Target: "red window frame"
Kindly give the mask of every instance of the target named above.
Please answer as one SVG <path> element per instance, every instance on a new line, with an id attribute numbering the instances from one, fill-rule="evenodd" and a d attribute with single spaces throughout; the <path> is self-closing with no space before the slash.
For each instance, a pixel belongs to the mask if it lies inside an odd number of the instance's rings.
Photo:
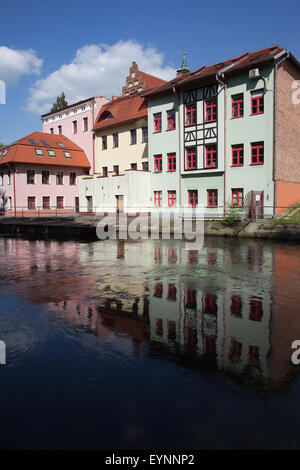
<path id="1" fill-rule="evenodd" d="M 187 147 L 186 150 L 186 170 L 190 170 L 197 169 L 197 151 L 196 147 L 192 146 L 194 147 Z"/>
<path id="2" fill-rule="evenodd" d="M 264 144 L 263 142 L 259 142 L 257 143 L 251 143 L 251 165 L 262 165 L 264 162 Z"/>
<path id="3" fill-rule="evenodd" d="M 43 204 L 43 209 L 50 209 L 50 196 L 43 196 L 43 200 L 42 198 Z"/>
<path id="4" fill-rule="evenodd" d="M 207 190 L 207 207 L 218 207 L 218 190 L 216 189 L 211 189 Z"/>
<path id="5" fill-rule="evenodd" d="M 172 340 L 175 340 L 176 338 L 176 322 L 174 321 L 168 321 L 167 324 L 168 334 L 168 338 Z M 176 298 L 174 299 L 175 301 L 176 299 Z M 172 300 L 174 300 L 173 299 L 169 299 Z"/>
<path id="6" fill-rule="evenodd" d="M 161 111 L 160 113 L 156 113 L 153 115 L 154 133 L 161 133 L 162 129 L 162 118 Z"/>
<path id="7" fill-rule="evenodd" d="M 156 334 L 161 336 L 163 333 L 163 323 L 162 319 L 157 319 L 156 322 Z"/>
<path id="8" fill-rule="evenodd" d="M 169 300 L 176 301 L 177 289 L 175 285 L 173 284 L 168 284 L 167 299 Z"/>
<path id="9" fill-rule="evenodd" d="M 216 314 L 218 310 L 217 303 L 217 296 L 214 294 L 207 293 L 204 297 L 203 300 L 203 313 L 212 314 Z"/>
<path id="10" fill-rule="evenodd" d="M 216 354 L 216 337 L 214 336 L 204 336 L 204 342 L 205 354 L 215 356 Z"/>
<path id="11" fill-rule="evenodd" d="M 243 166 L 244 164 L 244 145 L 240 144 L 236 145 L 232 145 L 232 166 Z"/>
<path id="12" fill-rule="evenodd" d="M 176 129 L 176 114 L 175 110 L 170 110 L 168 111 L 167 112 L 167 131 Z"/>
<path id="13" fill-rule="evenodd" d="M 231 301 L 230 310 L 231 314 L 235 316 L 240 317 L 242 313 L 242 303 L 241 296 L 239 295 L 232 295 L 231 297 Z"/>
<path id="14" fill-rule="evenodd" d="M 249 305 L 249 319 L 253 321 L 261 321 L 261 320 L 263 316 L 263 308 L 262 301 L 260 300 L 255 299 L 251 299 Z"/>
<path id="15" fill-rule="evenodd" d="M 155 155 L 154 158 L 154 173 L 161 173 L 162 171 L 162 155 Z"/>
<path id="16" fill-rule="evenodd" d="M 263 91 L 251 92 L 251 115 L 263 114 L 264 112 L 264 96 Z"/>
<path id="17" fill-rule="evenodd" d="M 243 117 L 244 115 L 244 96 L 242 92 L 241 94 L 233 95 L 232 96 L 232 116 L 231 116 L 233 119 Z"/>
<path id="18" fill-rule="evenodd" d="M 214 98 L 205 101 L 205 121 L 208 122 L 213 122 L 217 120 L 217 102 L 216 98 Z"/>
<path id="19" fill-rule="evenodd" d="M 242 343 L 234 339 L 231 339 L 229 354 L 229 358 L 231 361 L 235 361 L 240 360 L 242 352 Z"/>
<path id="20" fill-rule="evenodd" d="M 29 196 L 27 200 L 27 205 L 28 209 L 36 209 L 36 198 L 37 197 Z"/>
<path id="21" fill-rule="evenodd" d="M 207 145 L 205 148 L 205 168 L 217 168 L 217 150 L 216 145 Z"/>
<path id="22" fill-rule="evenodd" d="M 243 189 L 241 188 L 233 188 L 232 191 L 232 207 L 243 207 Z M 234 198 L 236 198 L 236 204 L 234 204 Z"/>
<path id="23" fill-rule="evenodd" d="M 162 191 L 154 191 L 154 206 L 157 207 L 161 207 L 162 203 Z"/>
<path id="24" fill-rule="evenodd" d="M 176 171 L 176 153 L 170 153 L 168 154 L 167 155 L 167 170 L 168 172 L 172 172 Z"/>
<path id="25" fill-rule="evenodd" d="M 198 205 L 198 190 L 188 190 L 188 203 L 189 207 L 197 207 Z"/>
<path id="26" fill-rule="evenodd" d="M 253 366 L 258 366 L 259 364 L 260 357 L 259 350 L 259 346 L 249 345 L 248 352 L 248 359 L 249 363 Z"/>
<path id="27" fill-rule="evenodd" d="M 186 105 L 185 111 L 185 126 L 189 126 L 197 124 L 196 123 L 196 103 L 193 103 Z"/>
<path id="28" fill-rule="evenodd" d="M 64 208 L 64 197 L 62 196 L 57 196 L 56 201 L 56 207 L 62 209 Z"/>
<path id="29" fill-rule="evenodd" d="M 176 206 L 176 191 L 172 190 L 170 191 L 168 191 L 168 205 L 169 207 L 173 207 Z"/>
<path id="30" fill-rule="evenodd" d="M 153 296 L 156 297 L 161 298 L 162 296 L 163 291 L 163 287 L 162 283 L 156 283 L 154 287 L 154 291 Z"/>
<path id="31" fill-rule="evenodd" d="M 189 288 L 186 291 L 186 296 L 185 294 L 186 299 L 185 300 L 185 304 L 186 308 L 195 309 L 196 309 L 197 305 L 197 301 L 196 297 L 197 291 L 193 289 Z"/>

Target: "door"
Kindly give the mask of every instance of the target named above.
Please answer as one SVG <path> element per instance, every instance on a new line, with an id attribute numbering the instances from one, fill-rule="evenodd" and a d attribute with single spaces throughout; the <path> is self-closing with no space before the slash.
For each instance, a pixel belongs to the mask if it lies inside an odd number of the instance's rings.
<path id="1" fill-rule="evenodd" d="M 122 195 L 118 195 L 116 196 L 117 202 L 117 213 L 119 214 L 124 212 L 124 196 Z"/>
<path id="2" fill-rule="evenodd" d="M 92 212 L 93 210 L 93 201 L 92 196 L 88 196 L 86 197 L 87 201 L 87 210 L 88 212 Z"/>

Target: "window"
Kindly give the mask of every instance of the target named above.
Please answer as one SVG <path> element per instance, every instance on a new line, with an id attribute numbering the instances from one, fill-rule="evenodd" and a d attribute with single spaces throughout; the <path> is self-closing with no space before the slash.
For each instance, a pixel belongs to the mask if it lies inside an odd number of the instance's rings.
<path id="1" fill-rule="evenodd" d="M 61 142 L 57 142 L 57 145 L 62 148 L 66 148 L 66 146 Z"/>
<path id="2" fill-rule="evenodd" d="M 44 154 L 43 155 L 43 150 L 38 148 L 35 148 L 35 152 L 37 156 L 43 156 Z"/>
<path id="3" fill-rule="evenodd" d="M 102 173 L 104 177 L 107 177 L 108 175 L 108 167 L 102 167 Z"/>
<path id="4" fill-rule="evenodd" d="M 8 209 L 11 210 L 12 210 L 12 198 L 10 195 L 8 198 Z"/>
<path id="5" fill-rule="evenodd" d="M 169 207 L 173 207 L 176 206 L 176 191 L 168 191 L 168 205 Z"/>
<path id="6" fill-rule="evenodd" d="M 160 298 L 162 297 L 163 289 L 163 287 L 161 283 L 157 283 L 154 287 L 154 291 L 153 296 Z"/>
<path id="7" fill-rule="evenodd" d="M 191 207 L 197 207 L 198 203 L 198 190 L 188 190 L 188 205 Z"/>
<path id="8" fill-rule="evenodd" d="M 54 134 L 54 128 L 50 128 L 50 133 L 53 134 Z"/>
<path id="9" fill-rule="evenodd" d="M 231 314 L 237 317 L 240 317 L 242 313 L 242 303 L 241 296 L 239 295 L 232 295 L 231 297 L 231 301 L 230 310 Z"/>
<path id="10" fill-rule="evenodd" d="M 7 155 L 8 151 L 8 149 L 6 149 L 3 153 L 2 157 L 5 157 Z"/>
<path id="11" fill-rule="evenodd" d="M 203 313 L 209 314 L 213 314 L 213 315 L 217 314 L 218 309 L 217 304 L 217 296 L 213 294 L 208 293 L 204 296 L 203 301 Z"/>
<path id="12" fill-rule="evenodd" d="M 177 291 L 176 286 L 173 284 L 168 284 L 167 299 L 169 300 L 176 301 L 176 297 Z"/>
<path id="13" fill-rule="evenodd" d="M 44 146 L 49 147 L 50 145 L 47 141 L 43 140 L 41 140 L 41 142 Z"/>
<path id="14" fill-rule="evenodd" d="M 83 120 L 83 132 L 87 132 L 88 130 L 88 117 L 84 117 Z"/>
<path id="15" fill-rule="evenodd" d="M 57 196 L 57 208 L 61 208 L 60 209 L 64 208 L 64 197 L 62 196 Z"/>
<path id="16" fill-rule="evenodd" d="M 237 188 L 239 189 L 232 189 L 232 206 L 235 207 L 242 207 L 243 205 L 243 189 Z"/>
<path id="17" fill-rule="evenodd" d="M 260 142 L 256 143 L 251 143 L 251 164 L 254 165 L 263 164 L 264 162 L 264 144 L 263 142 Z"/>
<path id="18" fill-rule="evenodd" d="M 34 197 L 28 197 L 28 209 L 36 209 L 36 198 Z"/>
<path id="19" fill-rule="evenodd" d="M 119 144 L 118 133 L 113 133 L 113 147 L 116 148 L 120 145 Z"/>
<path id="20" fill-rule="evenodd" d="M 43 209 L 50 209 L 50 197 L 48 196 L 44 196 L 43 199 Z"/>
<path id="21" fill-rule="evenodd" d="M 205 121 L 207 122 L 211 122 L 216 121 L 217 117 L 217 100 L 215 99 L 205 100 Z"/>
<path id="22" fill-rule="evenodd" d="M 7 173 L 7 184 L 10 185 L 11 183 L 11 173 L 9 170 Z"/>
<path id="23" fill-rule="evenodd" d="M 196 123 L 196 103 L 191 103 L 193 104 L 186 105 L 186 117 L 185 124 L 186 126 L 195 125 Z"/>
<path id="24" fill-rule="evenodd" d="M 239 118 L 244 116 L 244 101 L 243 94 L 239 94 L 237 95 L 233 95 L 232 98 L 232 118 Z"/>
<path id="25" fill-rule="evenodd" d="M 57 171 L 56 174 L 56 185 L 63 185 L 63 171 Z"/>
<path id="26" fill-rule="evenodd" d="M 49 156 L 52 157 L 56 157 L 55 151 L 51 150 L 47 150 Z"/>
<path id="27" fill-rule="evenodd" d="M 149 167 L 148 162 L 142 162 L 142 170 L 145 171 L 149 171 Z"/>
<path id="28" fill-rule="evenodd" d="M 3 176 L 4 174 L 2 170 L 0 173 L 0 183 L 1 187 L 3 184 L 3 180 L 4 180 Z"/>
<path id="29" fill-rule="evenodd" d="M 168 172 L 172 172 L 176 171 L 176 153 L 171 153 L 167 155 L 167 170 Z"/>
<path id="30" fill-rule="evenodd" d="M 107 148 L 107 136 L 102 136 L 102 150 L 106 150 Z"/>
<path id="31" fill-rule="evenodd" d="M 146 126 L 144 127 L 142 127 L 142 143 L 147 143 L 148 141 L 148 127 Z"/>
<path id="32" fill-rule="evenodd" d="M 238 144 L 240 145 L 233 145 L 232 148 L 232 166 L 243 166 L 244 162 L 244 148 L 243 144 Z"/>
<path id="33" fill-rule="evenodd" d="M 190 147 L 186 148 L 186 169 L 189 170 L 196 169 L 197 167 L 197 160 L 196 147 Z"/>
<path id="34" fill-rule="evenodd" d="M 218 193 L 217 189 L 211 189 L 207 190 L 207 206 L 210 207 L 217 207 L 218 205 Z"/>
<path id="35" fill-rule="evenodd" d="M 155 155 L 154 158 L 154 172 L 157 173 L 162 172 L 162 155 Z"/>
<path id="36" fill-rule="evenodd" d="M 197 306 L 197 302 L 196 295 L 197 294 L 196 290 L 189 288 L 186 290 L 185 297 L 185 304 L 186 308 L 193 309 L 195 310 Z"/>
<path id="37" fill-rule="evenodd" d="M 32 139 L 28 139 L 29 142 L 34 145 L 38 145 L 38 142 L 36 140 Z"/>
<path id="38" fill-rule="evenodd" d="M 130 132 L 130 141 L 131 145 L 135 145 L 137 142 L 137 134 L 136 129 L 131 129 Z"/>
<path id="39" fill-rule="evenodd" d="M 259 91 L 251 92 L 251 115 L 261 114 L 264 113 L 264 97 L 262 89 L 261 91 Z"/>
<path id="40" fill-rule="evenodd" d="M 72 122 L 72 132 L 73 134 L 77 134 L 77 120 L 73 121 Z"/>
<path id="41" fill-rule="evenodd" d="M 216 146 L 214 145 L 207 145 L 205 149 L 206 154 L 206 158 L 205 167 L 208 168 L 217 168 L 217 153 Z"/>
<path id="42" fill-rule="evenodd" d="M 35 184 L 35 170 L 27 170 L 27 184 Z"/>
<path id="43" fill-rule="evenodd" d="M 69 184 L 72 185 L 76 185 L 76 172 L 70 172 L 69 179 Z"/>
<path id="44" fill-rule="evenodd" d="M 49 184 L 50 172 L 51 171 L 44 170 L 46 171 L 42 171 L 42 184 Z"/>
<path id="45" fill-rule="evenodd" d="M 162 191 L 154 191 L 154 206 L 159 207 L 161 207 L 162 203 Z"/>
<path id="46" fill-rule="evenodd" d="M 253 321 L 261 321 L 263 315 L 263 311 L 262 302 L 259 300 L 252 299 L 250 300 L 249 311 L 249 319 Z"/>
<path id="47" fill-rule="evenodd" d="M 242 351 L 242 344 L 236 340 L 232 339 L 231 340 L 229 354 L 229 359 L 234 362 L 240 360 Z"/>
<path id="48" fill-rule="evenodd" d="M 175 110 L 169 110 L 171 111 L 167 111 L 167 130 L 174 130 L 176 127 L 176 115 Z"/>
<path id="49" fill-rule="evenodd" d="M 154 119 L 154 133 L 160 133 L 162 129 L 162 125 L 161 120 L 162 122 L 162 117 L 161 113 L 157 113 L 153 115 Z"/>
<path id="50" fill-rule="evenodd" d="M 259 347 L 257 346 L 249 345 L 248 354 L 248 359 L 249 363 L 253 366 L 258 366 L 259 364 Z"/>
<path id="51" fill-rule="evenodd" d="M 60 124 L 57 129 L 58 129 L 58 134 L 61 135 L 62 133 L 62 127 Z"/>
<path id="52" fill-rule="evenodd" d="M 70 152 L 66 151 L 64 151 L 64 154 L 66 158 L 71 158 L 71 156 Z"/>
<path id="53" fill-rule="evenodd" d="M 113 167 L 113 171 L 115 175 L 115 176 L 119 175 L 119 165 L 114 165 Z"/>

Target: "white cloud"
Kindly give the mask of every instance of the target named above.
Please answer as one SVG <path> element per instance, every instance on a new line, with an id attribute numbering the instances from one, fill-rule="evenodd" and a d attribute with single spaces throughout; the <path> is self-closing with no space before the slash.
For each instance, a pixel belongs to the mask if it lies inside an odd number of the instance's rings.
<path id="1" fill-rule="evenodd" d="M 103 95 L 110 99 L 112 95 L 120 96 L 122 87 L 128 74 L 132 61 L 136 61 L 140 70 L 166 80 L 173 78 L 176 72 L 172 67 L 164 64 L 164 56 L 153 47 L 144 47 L 135 41 L 129 40 L 127 41 L 120 41 L 113 45 L 86 45 L 78 49 L 72 62 L 64 65 L 44 78 L 37 80 L 34 86 L 30 90 L 30 96 L 27 102 L 27 110 L 40 113 L 49 111 L 56 97 L 64 91 L 68 104 L 93 96 Z"/>
<path id="2" fill-rule="evenodd" d="M 22 75 L 29 75 L 33 74 L 38 75 L 43 61 L 36 56 L 36 52 L 30 49 L 28 50 L 18 50 L 12 49 L 1 45 L 0 50 L 0 80 L 4 81 L 8 87 L 14 86 Z"/>

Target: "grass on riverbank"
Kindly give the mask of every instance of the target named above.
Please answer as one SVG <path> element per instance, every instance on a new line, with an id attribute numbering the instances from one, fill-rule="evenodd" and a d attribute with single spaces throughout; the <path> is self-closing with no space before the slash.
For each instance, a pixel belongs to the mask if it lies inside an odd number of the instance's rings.
<path id="1" fill-rule="evenodd" d="M 274 219 L 273 223 L 280 224 L 300 224 L 300 203 L 297 203 L 289 208 L 285 214 L 277 219 Z"/>

